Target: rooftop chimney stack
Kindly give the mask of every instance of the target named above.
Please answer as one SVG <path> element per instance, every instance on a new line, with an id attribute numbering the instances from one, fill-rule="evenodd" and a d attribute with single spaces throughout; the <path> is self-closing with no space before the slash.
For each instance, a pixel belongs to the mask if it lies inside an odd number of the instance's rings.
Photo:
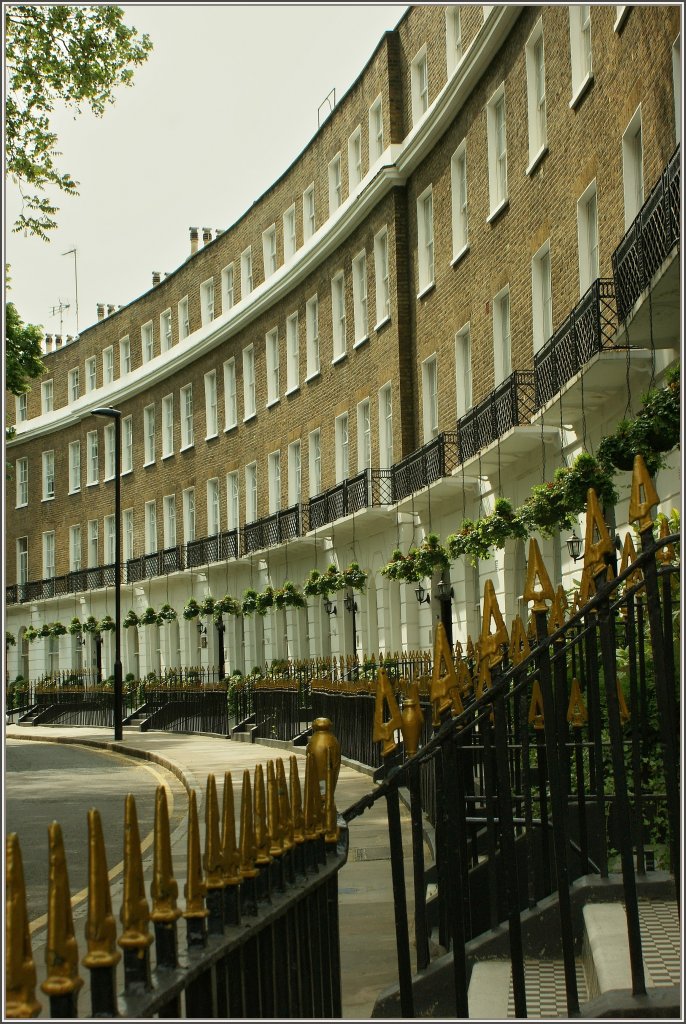
<path id="1" fill-rule="evenodd" d="M 202 230 L 203 245 L 205 245 L 212 240 L 212 229 L 204 227 Z"/>
<path id="2" fill-rule="evenodd" d="M 105 305 L 102 303 L 97 303 L 97 315 L 98 321 L 104 320 L 105 315 Z"/>
<path id="3" fill-rule="evenodd" d="M 116 309 L 115 305 L 109 305 L 108 303 L 107 310 L 107 314 L 108 316 L 113 314 L 116 310 Z"/>
<path id="4" fill-rule="evenodd" d="M 159 285 L 161 278 L 161 273 L 158 271 L 154 271 L 152 274 L 152 282 L 153 286 Z"/>
<path id="5" fill-rule="evenodd" d="M 189 229 L 190 233 L 191 255 L 197 252 L 198 248 L 198 227 L 192 227 Z"/>
<path id="6" fill-rule="evenodd" d="M 61 334 L 59 335 L 55 335 L 54 338 L 54 342 L 55 350 L 57 350 L 62 344 L 62 338 Z"/>
<path id="7" fill-rule="evenodd" d="M 48 353 L 52 351 L 52 335 L 46 334 L 44 338 L 45 352 Z"/>

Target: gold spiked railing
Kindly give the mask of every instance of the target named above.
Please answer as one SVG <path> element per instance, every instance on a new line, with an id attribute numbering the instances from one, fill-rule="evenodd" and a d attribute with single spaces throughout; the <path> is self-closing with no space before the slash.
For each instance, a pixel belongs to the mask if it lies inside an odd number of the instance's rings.
<path id="1" fill-rule="evenodd" d="M 204 846 L 202 853 L 195 789 L 188 792 L 187 863 L 183 907 L 177 905 L 179 886 L 174 876 L 168 806 L 163 785 L 156 792 L 151 878 L 146 882 L 134 795 L 127 795 L 124 804 L 124 870 L 119 932 L 112 905 L 102 824 L 97 809 L 88 811 L 88 903 L 84 947 L 80 948 L 74 931 L 67 866 L 59 823 L 49 827 L 49 882 L 44 980 L 39 988 L 49 999 L 45 1008 L 37 997 L 37 972 L 32 951 L 19 835 L 9 834 L 6 845 L 6 972 L 5 1003 L 7 1019 L 35 1017 L 45 1010 L 51 1018 L 79 1017 L 78 995 L 84 984 L 78 964 L 89 972 L 90 1016 L 97 1017 L 336 1017 L 341 1015 L 337 874 L 347 858 L 347 830 L 338 820 L 334 797 L 338 765 L 330 750 L 323 759 L 308 751 L 305 757 L 290 756 L 288 786 L 285 765 L 280 757 L 243 774 L 237 843 L 234 787 L 231 772 L 224 773 L 221 816 L 215 776 L 207 775 Z M 176 933 L 181 916 L 186 920 L 185 936 Z"/>

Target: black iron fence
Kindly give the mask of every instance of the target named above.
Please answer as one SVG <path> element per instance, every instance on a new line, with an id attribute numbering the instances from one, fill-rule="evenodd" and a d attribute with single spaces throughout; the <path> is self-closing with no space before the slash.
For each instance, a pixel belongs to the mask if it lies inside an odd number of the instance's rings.
<path id="1" fill-rule="evenodd" d="M 458 435 L 454 432 L 442 432 L 419 449 L 391 467 L 392 501 L 397 502 L 449 474 L 459 463 Z"/>
<path id="2" fill-rule="evenodd" d="M 654 275 L 680 239 L 680 150 L 679 146 L 632 224 L 612 256 L 612 262 L 617 294 L 617 309 L 620 322 L 626 318 L 643 291 L 648 287 Z"/>
<path id="3" fill-rule="evenodd" d="M 557 396 L 564 385 L 597 353 L 613 347 L 617 323 L 614 294 L 614 281 L 596 279 L 571 313 L 538 352 L 534 355 L 535 394 L 536 407 L 539 408 Z"/>
<path id="4" fill-rule="evenodd" d="M 285 510 L 277 512 L 247 524 L 242 528 L 241 535 L 240 551 L 241 555 L 246 555 L 258 550 L 279 544 L 300 537 L 302 530 L 301 506 L 297 504 Z"/>
<path id="5" fill-rule="evenodd" d="M 169 548 L 143 555 L 127 560 L 126 565 L 126 579 L 128 583 L 137 582 L 174 572 L 184 570 L 183 548 L 179 546 Z"/>
<path id="6" fill-rule="evenodd" d="M 459 462 L 463 463 L 504 435 L 507 431 L 515 426 L 529 424 L 536 410 L 535 385 L 535 376 L 533 371 L 515 371 L 500 384 L 484 399 L 459 419 L 457 423 L 458 453 Z"/>
<path id="7" fill-rule="evenodd" d="M 186 543 L 185 558 L 185 564 L 187 568 L 193 568 L 215 562 L 238 558 L 239 550 L 239 542 L 238 531 L 234 530 L 224 531 L 212 536 L 195 539 Z"/>

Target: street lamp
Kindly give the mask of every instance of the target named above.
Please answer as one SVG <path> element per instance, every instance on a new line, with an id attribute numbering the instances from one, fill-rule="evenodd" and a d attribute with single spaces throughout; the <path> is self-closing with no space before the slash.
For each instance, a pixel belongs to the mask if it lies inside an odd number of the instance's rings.
<path id="1" fill-rule="evenodd" d="M 122 728 L 123 690 L 121 654 L 121 492 L 121 411 L 108 407 L 92 409 L 93 414 L 109 418 L 115 421 L 115 548 L 114 574 L 115 604 L 115 649 L 114 672 L 114 741 L 121 741 L 123 737 Z"/>

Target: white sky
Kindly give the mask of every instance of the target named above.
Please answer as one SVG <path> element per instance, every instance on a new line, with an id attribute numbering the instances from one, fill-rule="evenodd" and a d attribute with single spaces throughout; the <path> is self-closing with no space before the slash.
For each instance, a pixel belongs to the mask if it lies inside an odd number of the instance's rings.
<path id="1" fill-rule="evenodd" d="M 10 265 L 11 286 L 5 298 L 15 303 L 24 322 L 42 324 L 47 334 L 60 333 L 60 316 L 51 312 L 61 302 L 71 307 L 63 313 L 62 334 L 77 334 L 74 256 L 62 254 L 77 247 L 79 330 L 97 321 L 96 303 L 126 305 L 152 286 L 152 271 L 171 272 L 190 254 L 189 226 L 226 228 L 239 218 L 290 164 L 317 131 L 318 107 L 334 87 L 339 101 L 365 65 L 385 31 L 395 27 L 407 7 L 395 5 L 132 5 L 123 5 L 126 23 L 150 35 L 155 47 L 146 63 L 135 72 L 133 86 L 116 90 L 115 103 L 99 118 L 60 111 L 53 122 L 59 141 L 58 169 L 69 172 L 79 183 L 79 197 L 49 192 L 59 209 L 50 242 L 10 232 L 20 203 L 16 189 L 7 181 L 5 212 L 5 259 Z"/>

